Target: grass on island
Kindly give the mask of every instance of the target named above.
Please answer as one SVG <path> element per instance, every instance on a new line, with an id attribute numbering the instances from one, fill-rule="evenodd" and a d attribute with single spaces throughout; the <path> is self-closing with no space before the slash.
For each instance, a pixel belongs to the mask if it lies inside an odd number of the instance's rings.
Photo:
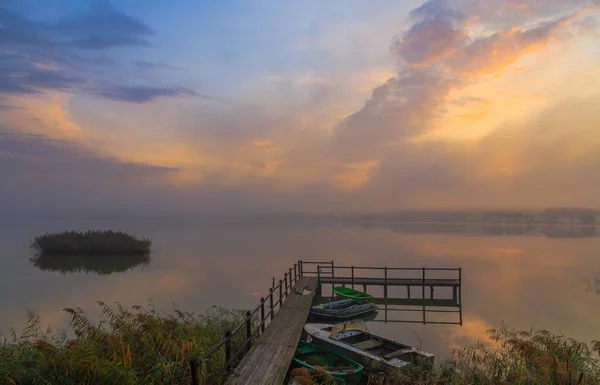
<path id="1" fill-rule="evenodd" d="M 193 358 L 201 358 L 223 339 L 224 333 L 240 324 L 246 315 L 244 311 L 229 311 L 218 308 L 204 315 L 197 315 L 176 310 L 169 314 L 155 310 L 151 304 L 148 308 L 135 306 L 130 311 L 118 304 L 112 308 L 99 301 L 102 311 L 100 322 L 94 323 L 82 309 L 64 309 L 71 317 L 70 329 L 62 333 L 55 333 L 50 330 L 43 330 L 38 316 L 30 310 L 28 319 L 20 334 L 10 328 L 8 335 L 0 335 L 0 377 L 0 381 L 9 384 L 123 384 L 187 384 L 191 382 L 189 360 Z M 224 376 L 219 372 L 208 381 L 209 367 L 215 372 L 222 367 L 224 353 L 221 348 L 211 362 L 200 368 L 200 384 L 214 384 L 224 382 Z M 232 348 L 235 352 L 245 343 L 243 335 L 238 333 L 232 340 Z"/>
<path id="2" fill-rule="evenodd" d="M 87 232 L 71 231 L 65 231 L 58 233 L 49 233 L 38 236 L 32 242 L 31 247 L 37 250 L 38 254 L 69 254 L 92 255 L 127 254 L 150 254 L 152 243 L 149 239 L 140 239 L 136 237 L 120 231 L 107 230 L 107 231 L 96 230 Z"/>

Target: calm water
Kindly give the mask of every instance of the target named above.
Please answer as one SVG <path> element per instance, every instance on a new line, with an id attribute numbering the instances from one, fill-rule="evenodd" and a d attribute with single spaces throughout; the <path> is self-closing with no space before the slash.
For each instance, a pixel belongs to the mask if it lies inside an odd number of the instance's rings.
<path id="1" fill-rule="evenodd" d="M 440 356 L 447 355 L 451 347 L 473 342 L 485 336 L 485 331 L 504 322 L 511 328 L 542 328 L 565 334 L 584 341 L 600 338 L 600 331 L 597 326 L 600 315 L 600 239 L 595 228 L 505 228 L 501 226 L 376 224 L 333 225 L 254 223 L 208 223 L 196 219 L 150 218 L 139 219 L 107 218 L 74 219 L 38 219 L 0 220 L 0 330 L 19 325 L 24 321 L 26 308 L 33 309 L 41 315 L 43 322 L 64 327 L 67 318 L 60 309 L 79 306 L 95 314 L 98 300 L 110 303 L 117 301 L 124 305 L 146 304 L 151 298 L 156 306 L 169 310 L 173 307 L 187 311 L 204 312 L 216 305 L 228 308 L 254 308 L 262 294 L 267 293 L 273 276 L 280 277 L 297 260 L 335 260 L 336 264 L 405 267 L 463 267 L 463 326 L 396 323 L 372 323 L 369 328 L 380 333 L 424 348 Z M 37 234 L 68 229 L 85 230 L 91 228 L 118 229 L 152 239 L 155 245 L 151 263 L 111 274 L 41 270 L 30 262 L 31 252 L 26 246 Z M 393 314 L 387 318 L 402 319 L 405 314 Z M 418 317 L 407 313 L 406 318 Z"/>

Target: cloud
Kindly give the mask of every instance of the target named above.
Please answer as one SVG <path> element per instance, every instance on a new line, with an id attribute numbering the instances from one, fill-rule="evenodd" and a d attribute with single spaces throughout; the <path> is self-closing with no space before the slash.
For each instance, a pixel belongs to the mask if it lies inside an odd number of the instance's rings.
<path id="1" fill-rule="evenodd" d="M 134 66 L 141 69 L 148 70 L 174 70 L 176 71 L 185 69 L 183 67 L 179 67 L 170 65 L 165 63 L 157 62 L 152 62 L 140 60 L 137 60 L 133 62 Z"/>
<path id="2" fill-rule="evenodd" d="M 105 199 L 131 200 L 136 189 L 154 184 L 161 179 L 165 184 L 170 174 L 176 172 L 176 168 L 156 166 L 148 164 L 125 162 L 100 154 L 82 143 L 55 139 L 42 135 L 27 135 L 12 133 L 1 133 L 0 138 L 0 178 L 5 182 L 0 185 L 0 196 L 4 203 L 0 207 L 6 210 L 32 208 L 36 209 L 69 208 L 80 205 L 84 207 L 88 204 L 100 200 L 106 205 Z"/>
<path id="3" fill-rule="evenodd" d="M 101 65 L 114 71 L 119 70 L 114 59 L 106 56 L 98 56 L 98 52 L 105 52 L 112 48 L 150 45 L 149 39 L 157 33 L 142 21 L 121 12 L 108 1 L 93 1 L 87 11 L 63 18 L 54 23 L 34 22 L 12 11 L 6 6 L 0 5 L 0 45 L 4 48 L 0 53 L 0 94 L 30 94 L 52 90 L 95 94 L 117 100 L 139 103 L 152 101 L 159 97 L 171 97 L 194 96 L 209 99 L 209 95 L 202 95 L 183 87 L 174 86 L 158 87 L 150 85 L 130 86 L 126 85 L 106 90 L 102 85 L 112 79 L 111 72 L 98 72 L 94 67 Z M 152 64 L 140 62 L 144 67 L 149 68 Z"/>
<path id="4" fill-rule="evenodd" d="M 166 97 L 175 97 L 198 96 L 205 99 L 213 99 L 208 95 L 204 95 L 198 94 L 194 91 L 184 87 L 164 87 L 142 86 L 120 86 L 97 91 L 98 95 L 114 100 L 141 103 L 152 101 L 159 98 Z"/>
<path id="5" fill-rule="evenodd" d="M 363 108 L 347 117 L 337 128 L 331 144 L 332 151 L 343 159 L 354 161 L 369 160 L 383 151 L 389 150 L 390 145 L 427 134 L 445 114 L 450 93 L 473 84 L 484 76 L 495 74 L 513 64 L 526 55 L 540 50 L 558 36 L 562 29 L 585 14 L 588 9 L 586 2 L 577 2 L 566 6 L 550 0 L 544 7 L 525 1 L 511 1 L 507 7 L 526 14 L 527 18 L 497 17 L 489 13 L 488 2 L 449 0 L 430 0 L 411 12 L 412 26 L 392 44 L 391 50 L 398 62 L 397 74 L 375 89 Z M 482 23 L 494 19 L 484 26 L 495 29 L 484 34 L 474 32 L 473 23 Z M 501 9 L 505 2 L 493 1 L 496 9 Z M 503 18 L 504 24 L 498 25 Z"/>
<path id="6" fill-rule="evenodd" d="M 148 45 L 147 37 L 156 34 L 152 29 L 140 20 L 136 19 L 121 12 L 109 2 L 104 0 L 98 0 L 93 2 L 89 12 L 61 19 L 51 28 L 61 36 L 61 43 L 84 49 L 103 49 L 122 46 L 133 46 Z"/>

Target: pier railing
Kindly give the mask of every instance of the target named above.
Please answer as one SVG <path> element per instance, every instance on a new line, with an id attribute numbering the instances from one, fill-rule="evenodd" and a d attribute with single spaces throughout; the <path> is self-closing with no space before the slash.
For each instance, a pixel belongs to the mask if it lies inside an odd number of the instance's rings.
<path id="1" fill-rule="evenodd" d="M 252 310 L 247 311 L 243 321 L 230 331 L 225 332 L 223 340 L 214 347 L 199 360 L 195 359 L 190 360 L 191 377 L 193 385 L 198 385 L 201 374 L 205 383 L 209 384 L 218 383 L 224 380 L 251 348 L 255 340 L 262 334 L 278 312 L 291 292 L 294 286 L 302 275 L 302 261 L 297 261 L 284 275 L 278 282 L 273 278 L 272 285 L 267 296 L 260 299 L 260 304 Z"/>

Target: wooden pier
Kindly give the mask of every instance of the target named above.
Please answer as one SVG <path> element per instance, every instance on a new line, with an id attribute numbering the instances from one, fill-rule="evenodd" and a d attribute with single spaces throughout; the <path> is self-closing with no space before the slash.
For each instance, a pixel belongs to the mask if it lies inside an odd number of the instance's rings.
<path id="1" fill-rule="evenodd" d="M 283 382 L 305 324 L 314 295 L 317 284 L 317 278 L 304 277 L 299 279 L 286 301 L 265 332 L 261 335 L 229 378 L 232 385 L 261 384 L 279 384 Z M 309 295 L 301 295 L 304 290 L 310 291 Z"/>
<path id="2" fill-rule="evenodd" d="M 383 297 L 375 297 L 374 301 L 385 318 L 374 322 L 409 322 L 449 324 L 462 324 L 461 277 L 461 268 L 399 268 L 377 267 L 335 266 L 333 262 L 313 262 L 299 261 L 283 275 L 277 286 L 274 278 L 268 295 L 262 298 L 258 307 L 251 311 L 247 311 L 243 322 L 224 335 L 224 339 L 200 359 L 191 359 L 190 364 L 192 385 L 200 384 L 200 374 L 204 373 L 202 384 L 215 384 L 226 383 L 234 385 L 251 384 L 278 384 L 283 382 L 292 359 L 315 296 L 321 297 L 323 284 L 361 286 L 366 293 L 368 286 L 379 286 L 383 288 Z M 417 312 L 423 313 L 421 320 L 388 320 L 388 311 Z M 457 313 L 460 319 L 455 322 L 443 320 L 438 322 L 425 318 L 427 313 Z M 407 288 L 407 297 L 388 296 L 388 287 L 403 286 Z M 435 287 L 452 288 L 452 298 L 435 297 Z M 419 287 L 420 295 L 411 295 L 411 287 Z M 409 309 L 392 308 L 393 305 L 409 306 Z"/>

